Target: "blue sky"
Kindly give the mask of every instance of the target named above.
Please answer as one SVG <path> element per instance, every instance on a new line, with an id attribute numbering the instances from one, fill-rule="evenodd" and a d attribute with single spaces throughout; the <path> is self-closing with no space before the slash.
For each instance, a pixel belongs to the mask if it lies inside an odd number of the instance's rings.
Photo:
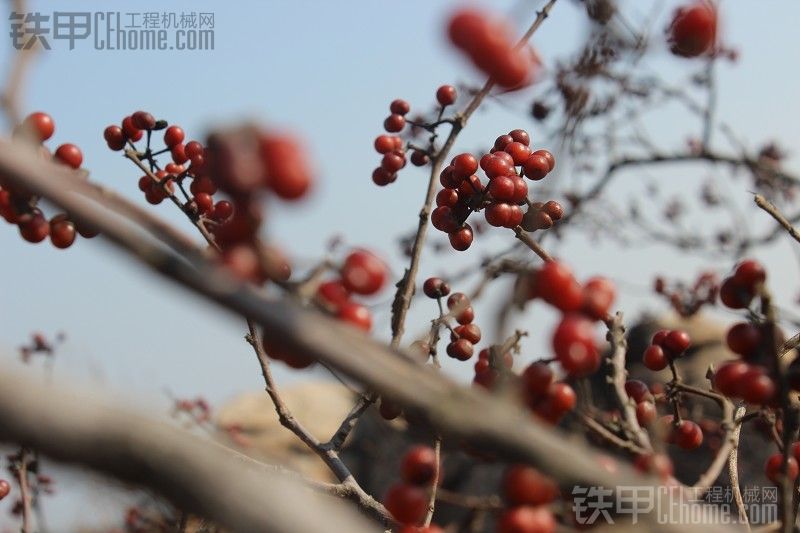
<path id="1" fill-rule="evenodd" d="M 169 3 L 141 0 L 120 11 L 207 11 L 215 13 L 215 49 L 211 51 L 95 51 L 87 41 L 70 51 L 61 43 L 39 57 L 31 73 L 23 108 L 50 112 L 58 125 L 52 146 L 73 141 L 81 147 L 92 178 L 142 203 L 134 168 L 102 143 L 103 128 L 140 108 L 184 127 L 189 137 L 201 138 L 211 125 L 254 119 L 294 131 L 307 140 L 320 181 L 312 197 L 299 205 L 271 204 L 266 231 L 302 265 L 318 256 L 331 235 L 341 235 L 349 245 L 374 247 L 390 260 L 396 257 L 393 237 L 413 229 L 427 180 L 424 171 L 406 168 L 393 186 L 376 188 L 369 178 L 379 159 L 371 148 L 392 98 L 406 98 L 414 108 L 429 109 L 439 84 L 480 81 L 480 77 L 444 42 L 443 21 L 458 2 L 414 0 L 402 2 L 245 1 L 225 4 L 206 1 Z M 0 227 L 4 282 L 0 289 L 0 358 L 17 366 L 15 349 L 33 331 L 65 331 L 69 338 L 55 361 L 54 379 L 89 384 L 131 399 L 159 414 L 166 404 L 164 389 L 186 396 L 205 395 L 216 405 L 242 392 L 262 388 L 254 358 L 243 341 L 244 324 L 122 258 L 99 239 L 60 252 L 46 244 L 34 246 L 23 242 L 11 226 Z M 800 4 L 788 1 L 736 2 L 722 2 L 725 37 L 742 51 L 739 63 L 721 65 L 719 114 L 753 146 L 776 138 L 795 155 L 800 131 L 797 66 L 800 58 L 795 26 L 800 17 Z M 572 263 L 580 277 L 602 272 L 627 282 L 618 304 L 631 316 L 644 309 L 664 309 L 644 293 L 655 272 L 687 277 L 708 266 L 724 272 L 731 266 L 678 256 L 659 246 L 623 250 L 574 235 L 556 247 L 557 253 Z M 536 146 L 549 147 L 538 126 L 525 116 L 525 104 L 539 89 L 534 86 L 508 108 L 492 105 L 478 113 L 458 141 L 456 152 L 483 146 L 499 134 L 520 126 L 530 130 Z M 573 50 L 586 30 L 575 2 L 560 1 L 533 41 L 546 61 Z M 782 240 L 757 255 L 769 265 L 772 283 L 787 308 L 798 291 L 796 260 L 789 240 Z M 461 268 L 479 260 L 485 251 L 507 247 L 509 236 L 495 233 L 469 252 L 422 260 L 423 275 Z M 698 128 L 693 120 L 660 114 L 651 119 L 656 138 L 663 146 L 680 149 L 687 133 Z M 695 188 L 709 170 L 682 166 L 649 174 L 674 193 Z M 647 59 L 648 68 L 676 81 L 686 74 L 686 63 L 659 49 Z M 514 14 L 519 28 L 528 25 L 541 1 L 491 1 L 498 11 Z M 520 322 L 534 333 L 548 331 L 553 318 L 538 306 Z M 61 495 L 53 505 L 62 523 L 89 519 L 71 505 L 75 500 Z M 412 311 L 409 332 L 419 331 L 434 312 L 431 302 L 419 300 Z M 58 8 L 77 12 L 109 8 L 107 2 L 59 1 Z M 547 335 L 533 335 L 525 346 L 526 358 L 546 354 Z M 722 182 L 743 206 L 750 201 L 745 180 Z M 637 176 L 625 175 L 607 194 L 623 197 L 635 188 Z M 376 310 L 376 336 L 388 337 L 388 305 Z M 652 2 L 626 1 L 633 21 L 646 15 Z M 325 376 L 319 372 L 290 373 L 278 368 L 280 382 Z M 169 204 L 154 208 L 160 215 L 190 229 Z M 664 2 L 655 29 L 663 28 L 675 2 Z M 470 366 L 448 364 L 446 370 L 465 380 Z M 33 2 L 30 10 L 50 13 L 57 3 Z M 0 46 L 7 60 L 12 51 L 8 38 Z M 755 225 L 764 215 L 749 210 Z M 391 298 L 388 290 L 375 301 L 381 303 Z M 395 279 L 403 270 L 395 261 Z M 551 179 L 570 179 L 561 172 Z M 490 302 L 501 292 L 489 292 Z"/>

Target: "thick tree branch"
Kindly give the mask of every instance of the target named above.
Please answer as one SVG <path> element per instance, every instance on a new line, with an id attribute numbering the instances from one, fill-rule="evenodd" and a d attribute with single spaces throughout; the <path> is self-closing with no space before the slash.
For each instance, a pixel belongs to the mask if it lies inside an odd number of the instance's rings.
<path id="1" fill-rule="evenodd" d="M 247 533 L 254 531 L 285 532 L 331 530 L 331 525 L 342 531 L 374 532 L 376 528 L 368 523 L 354 511 L 321 496 L 313 497 L 285 476 L 274 474 L 236 458 L 221 447 L 175 427 L 117 407 L 110 398 L 86 397 L 84 392 L 73 388 L 65 389 L 42 384 L 4 370 L 0 375 L 0 440 L 24 444 L 58 460 L 82 465 L 122 480 L 144 485 L 167 498 L 179 508 L 213 520 L 232 531 Z"/>

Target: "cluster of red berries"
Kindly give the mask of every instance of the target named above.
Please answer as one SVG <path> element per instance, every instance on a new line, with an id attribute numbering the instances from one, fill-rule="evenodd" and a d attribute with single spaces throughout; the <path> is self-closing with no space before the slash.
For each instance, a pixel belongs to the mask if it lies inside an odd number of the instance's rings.
<path id="1" fill-rule="evenodd" d="M 78 235 L 88 238 L 96 237 L 97 233 L 85 227 L 80 227 L 65 213 L 57 214 L 48 220 L 38 205 L 39 197 L 10 186 L 0 180 L 0 214 L 8 223 L 17 225 L 23 239 L 32 243 L 38 243 L 49 237 L 52 244 L 61 250 L 70 247 L 75 241 Z M 20 126 L 14 129 L 14 136 L 32 139 L 39 144 L 51 138 L 55 131 L 55 124 L 51 116 L 42 112 L 36 112 L 27 116 Z M 42 144 L 40 148 L 42 156 L 73 169 L 79 169 L 83 160 L 82 152 L 76 145 L 68 143 L 59 146 L 53 154 Z"/>
<path id="2" fill-rule="evenodd" d="M 372 174 L 372 181 L 379 186 L 384 186 L 394 182 L 397 178 L 397 173 L 406 166 L 406 153 L 404 140 L 398 134 L 403 131 L 408 123 L 406 116 L 410 110 L 410 104 L 402 99 L 396 99 L 390 103 L 390 115 L 384 120 L 383 127 L 388 134 L 379 135 L 374 142 L 374 148 L 382 157 L 380 166 L 375 169 Z M 457 93 L 455 87 L 448 85 L 443 85 L 436 91 L 436 98 L 440 106 L 439 117 L 443 113 L 445 108 L 456 101 Z M 410 161 L 415 166 L 420 167 L 429 163 L 430 155 L 422 149 L 416 148 L 411 151 Z"/>
<path id="3" fill-rule="evenodd" d="M 757 261 L 749 259 L 741 262 L 737 265 L 732 275 L 723 280 L 719 290 L 719 295 L 720 299 L 724 305 L 732 309 L 746 309 L 750 304 L 758 292 L 759 288 L 766 280 L 766 272 L 763 266 Z"/>
<path id="4" fill-rule="evenodd" d="M 676 420 L 673 415 L 665 415 L 660 420 L 664 434 L 668 443 L 673 444 L 685 450 L 692 450 L 702 446 L 704 435 L 701 427 L 693 421 L 684 419 Z"/>
<path id="5" fill-rule="evenodd" d="M 406 453 L 401 464 L 401 475 L 402 481 L 391 486 L 385 496 L 384 501 L 386 508 L 399 523 L 412 526 L 419 525 L 424 519 L 428 511 L 429 491 L 436 481 L 438 468 L 436 454 L 432 448 L 420 445 L 413 448 Z M 443 478 L 439 472 L 439 481 Z"/>
<path id="6" fill-rule="evenodd" d="M 480 341 L 482 334 L 480 329 L 474 322 L 474 312 L 469 297 L 459 292 L 451 294 L 449 285 L 440 278 L 432 277 L 425 280 L 423 287 L 424 294 L 430 298 L 439 300 L 448 295 L 447 304 L 448 309 L 453 315 L 459 325 L 451 329 L 450 343 L 447 345 L 446 352 L 450 357 L 463 361 L 469 360 L 474 352 L 474 345 Z"/>
<path id="7" fill-rule="evenodd" d="M 637 420 L 640 426 L 645 427 L 651 424 L 657 418 L 657 411 L 654 398 L 649 387 L 643 382 L 639 380 L 628 380 L 625 384 L 625 390 L 627 394 L 636 404 L 636 414 Z"/>
<path id="8" fill-rule="evenodd" d="M 783 466 L 784 460 L 783 453 L 778 452 L 772 455 L 768 458 L 765 464 L 765 476 L 774 483 L 780 484 L 783 478 Z M 791 481 L 794 481 L 800 473 L 800 442 L 796 442 L 792 444 L 791 451 L 786 464 L 786 474 Z"/>
<path id="9" fill-rule="evenodd" d="M 682 317 L 689 317 L 694 315 L 705 305 L 711 305 L 715 304 L 719 290 L 719 284 L 716 274 L 712 272 L 702 272 L 691 286 L 687 286 L 680 282 L 669 285 L 663 277 L 657 277 L 654 282 L 654 291 L 668 300 L 672 308 Z"/>
<path id="10" fill-rule="evenodd" d="M 537 203 L 530 206 L 526 214 L 521 207 L 528 203 L 528 186 L 523 177 L 536 181 L 543 179 L 555 167 L 555 158 L 548 150 L 531 151 L 529 134 L 525 130 L 517 129 L 497 138 L 492 149 L 479 160 L 469 152 L 456 155 L 440 174 L 440 183 L 444 187 L 436 196 L 436 207 L 431 214 L 432 225 L 437 229 L 448 234 L 451 246 L 460 252 L 469 248 L 473 240 L 473 229 L 466 221 L 472 212 L 484 209 L 485 220 L 491 225 L 497 227 L 516 228 L 527 218 L 526 225 L 533 230 L 547 228 L 563 216 L 563 210 L 557 202 Z M 488 183 L 484 185 L 477 173 L 480 166 L 488 178 Z"/>
<path id="11" fill-rule="evenodd" d="M 504 533 L 548 533 L 556 530 L 556 521 L 553 514 L 548 505 L 560 496 L 560 491 L 555 482 L 531 466 L 519 464 L 510 466 L 504 474 L 502 481 L 502 492 L 504 499 L 509 506 L 498 518 L 497 531 Z"/>
<path id="12" fill-rule="evenodd" d="M 717 14 L 716 7 L 708 0 L 698 0 L 692 4 L 678 8 L 675 12 L 667 31 L 671 52 L 676 55 L 684 57 L 695 57 L 713 50 L 716 43 L 717 33 Z"/>
<path id="13" fill-rule="evenodd" d="M 552 424 L 557 424 L 565 414 L 573 410 L 576 404 L 576 394 L 572 387 L 566 383 L 555 381 L 555 376 L 549 365 L 543 362 L 534 362 L 525 369 L 521 375 L 521 380 L 524 403 L 541 419 Z"/>
<path id="14" fill-rule="evenodd" d="M 531 49 L 526 46 L 516 46 L 513 26 L 506 21 L 485 12 L 473 9 L 462 9 L 453 14 L 448 24 L 448 34 L 451 42 L 468 56 L 475 66 L 487 75 L 500 86 L 507 89 L 516 89 L 530 84 L 533 80 L 536 64 Z"/>
<path id="15" fill-rule="evenodd" d="M 651 340 L 651 344 L 645 351 L 643 358 L 643 364 L 649 369 L 653 371 L 659 371 L 665 369 L 670 363 L 684 354 L 687 349 L 691 346 L 691 338 L 685 331 L 679 330 L 660 330 L 654 334 Z"/>
<path id="16" fill-rule="evenodd" d="M 353 295 L 370 296 L 379 292 L 385 285 L 388 275 L 386 264 L 372 252 L 361 249 L 356 249 L 347 255 L 339 269 L 337 278 L 322 282 L 317 289 L 315 300 L 319 307 L 328 312 L 339 320 L 367 332 L 372 329 L 372 315 L 368 308 L 352 299 Z M 264 342 L 265 350 L 271 358 L 282 361 L 291 367 L 299 369 L 308 367 L 314 363 L 314 359 L 281 348 L 279 344 L 265 338 Z"/>
<path id="17" fill-rule="evenodd" d="M 529 299 L 540 298 L 563 313 L 562 319 L 553 333 L 552 344 L 555 356 L 567 374 L 574 377 L 585 376 L 596 371 L 600 364 L 600 353 L 594 336 L 594 321 L 607 320 L 616 295 L 615 287 L 608 279 L 601 277 L 590 278 L 582 285 L 576 280 L 569 267 L 557 260 L 546 261 L 541 268 L 532 272 L 528 282 L 528 295 Z"/>
<path id="18" fill-rule="evenodd" d="M 258 241 L 257 234 L 263 218 L 257 196 L 262 191 L 268 191 L 285 200 L 295 200 L 304 196 L 311 187 L 312 177 L 302 145 L 294 138 L 249 126 L 237 129 L 215 132 L 208 136 L 205 146 L 196 140 L 184 143 L 185 133 L 181 127 L 156 119 L 147 111 L 138 111 L 122 120 L 121 126 L 110 125 L 103 134 L 110 149 L 121 150 L 128 144 L 138 158 L 149 165 L 150 171 L 140 178 L 138 185 L 149 203 L 158 204 L 170 197 L 192 220 L 198 220 L 207 228 L 221 252 L 220 262 L 236 277 L 259 284 L 269 279 L 284 281 L 290 276 L 290 266 L 282 253 L 274 247 L 264 246 Z M 151 146 L 153 132 L 163 130 L 164 149 L 154 150 Z M 156 158 L 163 154 L 169 154 L 171 160 L 162 167 Z M 215 202 L 214 196 L 220 190 L 230 197 Z M 146 138 L 145 150 L 138 150 L 135 143 Z M 187 194 L 186 180 L 191 180 Z M 178 200 L 178 192 L 184 197 Z"/>

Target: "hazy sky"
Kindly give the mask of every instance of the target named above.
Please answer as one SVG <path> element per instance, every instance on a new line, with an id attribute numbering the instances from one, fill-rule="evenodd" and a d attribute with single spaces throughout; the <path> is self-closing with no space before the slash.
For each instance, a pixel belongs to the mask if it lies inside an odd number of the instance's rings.
<path id="1" fill-rule="evenodd" d="M 90 41 L 78 41 L 73 51 L 62 41 L 36 59 L 23 108 L 50 112 L 58 125 L 51 146 L 75 141 L 84 151 L 84 165 L 97 181 L 143 204 L 134 167 L 104 146 L 102 129 L 140 108 L 184 127 L 189 138 L 201 138 L 211 125 L 254 119 L 296 132 L 306 140 L 318 171 L 318 185 L 311 199 L 298 205 L 271 204 L 266 231 L 302 265 L 309 265 L 332 235 L 341 235 L 347 244 L 372 247 L 391 260 L 396 257 L 393 238 L 412 229 L 424 195 L 426 172 L 408 167 L 389 188 L 374 187 L 369 177 L 379 158 L 371 148 L 392 99 L 402 97 L 423 111 L 431 106 L 436 88 L 443 83 L 480 82 L 480 77 L 445 44 L 442 21 L 458 2 L 421 0 L 401 2 L 244 1 L 232 3 L 127 1 L 123 12 L 212 12 L 215 16 L 214 51 L 98 51 Z M 55 363 L 53 378 L 101 386 L 161 413 L 166 403 L 164 390 L 187 396 L 204 395 L 217 405 L 240 392 L 262 388 L 255 359 L 243 340 L 243 323 L 128 262 L 100 240 L 80 241 L 68 251 L 23 242 L 14 227 L 0 224 L 0 249 L 4 258 L 0 294 L 0 355 L 7 364 L 18 365 L 15 349 L 32 331 L 67 332 L 68 338 Z M 800 138 L 797 67 L 800 57 L 796 29 L 800 3 L 771 0 L 759 2 L 722 2 L 725 38 L 741 50 L 740 62 L 719 67 L 719 113 L 752 147 L 776 138 L 794 155 Z M 625 282 L 618 306 L 631 316 L 644 309 L 663 310 L 661 303 L 645 299 L 654 271 L 692 277 L 703 266 L 726 272 L 732 265 L 676 255 L 659 246 L 624 250 L 574 235 L 556 247 L 557 254 L 571 262 L 581 277 L 601 272 Z M 536 145 L 553 149 L 525 112 L 536 85 L 504 107 L 489 104 L 487 113 L 478 113 L 458 141 L 457 152 L 482 146 L 517 126 L 529 129 Z M 533 41 L 545 61 L 573 50 L 587 29 L 574 2 L 561 0 Z M 797 262 L 786 239 L 757 254 L 769 265 L 771 281 L 783 305 L 790 308 L 798 291 Z M 511 238 L 497 229 L 469 252 L 422 260 L 422 275 L 472 265 L 487 251 L 505 248 Z M 54 525 L 106 519 L 102 511 L 91 517 L 75 502 L 85 496 L 67 481 L 53 504 Z M 696 120 L 661 115 L 653 118 L 653 129 L 666 148 L 680 149 L 687 135 L 699 132 Z M 711 170 L 681 166 L 648 174 L 674 193 L 695 190 Z M 547 334 L 554 318 L 537 305 L 522 323 L 534 334 L 525 344 L 526 359 L 546 354 Z M 665 48 L 653 51 L 646 67 L 679 82 L 688 64 L 669 55 Z M 529 24 L 540 1 L 496 1 L 483 3 L 513 15 L 519 28 Z M 31 2 L 30 10 L 51 14 L 54 8 L 81 12 L 109 8 L 106 2 L 72 1 L 68 2 Z M 412 311 L 409 332 L 419 331 L 435 312 L 430 301 L 419 300 Z M 750 200 L 746 180 L 720 182 L 744 205 Z M 388 337 L 388 304 L 376 308 L 376 336 Z M 158 214 L 191 229 L 169 203 L 154 208 Z M 321 372 L 291 373 L 277 368 L 280 382 L 324 376 Z M 630 1 L 634 22 L 649 13 L 652 2 Z M 607 194 L 625 196 L 637 176 L 621 179 Z M 446 370 L 465 380 L 472 365 L 446 362 Z M 654 29 L 662 28 L 676 2 L 664 2 Z M 6 60 L 11 56 L 10 38 L 0 40 Z M 391 296 L 388 290 L 374 301 L 385 304 Z M 0 509 L 0 524 L 14 525 Z M 747 215 L 763 222 L 763 216 L 752 209 Z M 395 262 L 394 279 L 403 271 Z M 549 179 L 569 179 L 562 172 Z"/>

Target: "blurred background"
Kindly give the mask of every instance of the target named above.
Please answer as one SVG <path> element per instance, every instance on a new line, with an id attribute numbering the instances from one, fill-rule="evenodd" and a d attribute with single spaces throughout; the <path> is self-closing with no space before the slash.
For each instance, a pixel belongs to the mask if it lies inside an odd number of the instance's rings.
<path id="1" fill-rule="evenodd" d="M 170 3 L 144 0 L 113 4 L 122 13 L 213 13 L 214 50 L 123 51 L 94 49 L 91 41 L 51 41 L 52 48 L 37 55 L 26 83 L 23 112 L 46 111 L 54 117 L 57 129 L 50 146 L 72 141 L 82 148 L 91 179 L 145 205 L 137 186 L 138 171 L 118 153 L 106 149 L 102 129 L 141 108 L 184 128 L 188 139 L 201 138 L 212 127 L 251 119 L 296 133 L 305 140 L 317 171 L 317 186 L 310 197 L 298 204 L 271 203 L 265 228 L 271 239 L 286 250 L 300 273 L 322 256 L 331 238 L 341 238 L 343 247 L 367 246 L 388 260 L 395 282 L 406 264 L 398 238 L 414 231 L 427 184 L 427 170 L 407 166 L 394 184 L 379 189 L 369 178 L 379 159 L 372 147 L 393 98 L 405 98 L 416 111 L 431 111 L 437 86 L 479 87 L 483 77 L 446 43 L 446 17 L 461 3 L 453 1 L 368 2 L 263 1 Z M 31 245 L 21 240 L 15 227 L 2 225 L 0 235 L 3 262 L 0 289 L 0 356 L 4 365 L 18 367 L 49 381 L 76 383 L 111 392 L 159 416 L 168 416 L 173 397 L 204 397 L 214 409 L 242 393 L 264 388 L 254 356 L 244 340 L 244 323 L 129 262 L 99 238 L 62 251 L 47 244 Z M 783 168 L 796 169 L 800 123 L 796 21 L 800 19 L 800 4 L 786 0 L 721 3 L 722 39 L 739 53 L 736 61 L 719 61 L 715 67 L 716 113 L 753 154 L 774 140 L 787 155 Z M 619 283 L 618 305 L 631 320 L 643 313 L 663 314 L 669 306 L 651 292 L 655 274 L 691 282 L 704 269 L 726 275 L 736 258 L 680 250 L 646 236 L 619 243 L 614 226 L 594 232 L 588 221 L 544 243 L 548 251 L 568 261 L 580 279 L 599 273 Z M 661 216 L 664 202 L 682 198 L 695 208 L 678 223 L 678 231 L 690 234 L 730 223 L 727 214 L 697 208 L 696 197 L 709 182 L 730 201 L 738 225 L 754 233 L 773 226 L 765 214 L 752 207 L 752 182 L 723 168 L 702 164 L 678 164 L 622 172 L 599 200 L 612 216 L 626 217 L 632 197 L 660 225 L 675 227 Z M 542 82 L 510 95 L 488 99 L 459 138 L 453 153 L 486 149 L 496 136 L 518 127 L 530 131 L 534 147 L 563 152 L 557 123 L 536 122 L 530 114 L 532 101 L 549 98 L 547 78 L 557 70 L 558 62 L 575 56 L 591 30 L 583 2 L 560 0 L 532 41 L 543 62 Z M 51 526 L 61 531 L 119 523 L 132 496 L 124 491 L 108 490 L 104 481 L 45 463 L 44 467 L 55 480 L 56 494 L 43 502 Z M 619 1 L 629 26 L 649 31 L 654 42 L 635 67 L 692 92 L 691 78 L 704 64 L 671 56 L 661 35 L 678 1 Z M 768 267 L 769 281 L 786 318 L 800 317 L 797 244 L 783 237 L 751 253 Z M 462 271 L 514 244 L 510 232 L 493 229 L 477 236 L 468 252 L 427 250 L 419 279 Z M 685 150 L 688 141 L 703 134 L 700 118 L 664 105 L 642 117 L 651 141 L 666 152 Z M 537 303 L 509 325 L 529 330 L 518 365 L 549 355 L 549 333 L 556 316 Z M 586 170 L 575 168 L 565 154 L 546 181 L 552 198 L 561 199 L 565 190 L 584 188 L 598 177 L 582 183 Z M 37 357 L 23 365 L 18 349 L 35 332 L 67 335 L 50 364 Z M 476 308 L 477 321 L 490 341 L 502 340 L 492 329 L 495 307 L 510 292 L 511 280 L 494 282 Z M 480 4 L 507 15 L 522 32 L 534 18 L 541 1 L 500 0 Z M 109 9 L 108 3 L 72 0 L 62 3 L 30 1 L 27 11 L 51 14 L 54 10 L 92 12 Z M 409 342 L 423 332 L 436 311 L 434 302 L 419 298 L 411 309 L 406 338 Z M 391 287 L 372 300 L 375 337 L 388 339 Z M 324 370 L 291 371 L 276 363 L 279 384 L 332 379 Z M 472 365 L 444 358 L 444 371 L 466 384 L 472 378 Z M 10 497 L 0 505 L 0 528 L 8 532 L 18 528 Z M 188 231 L 192 228 L 168 202 L 151 209 Z M 5 65 L 10 65 L 15 52 L 9 37 L 0 40 Z M 454 290 L 470 291 L 478 278 L 454 282 Z M 447 242 L 444 234 L 431 230 L 431 242 Z M 717 309 L 712 314 L 727 322 L 735 316 Z M 646 203 L 656 186 L 659 202 Z"/>

